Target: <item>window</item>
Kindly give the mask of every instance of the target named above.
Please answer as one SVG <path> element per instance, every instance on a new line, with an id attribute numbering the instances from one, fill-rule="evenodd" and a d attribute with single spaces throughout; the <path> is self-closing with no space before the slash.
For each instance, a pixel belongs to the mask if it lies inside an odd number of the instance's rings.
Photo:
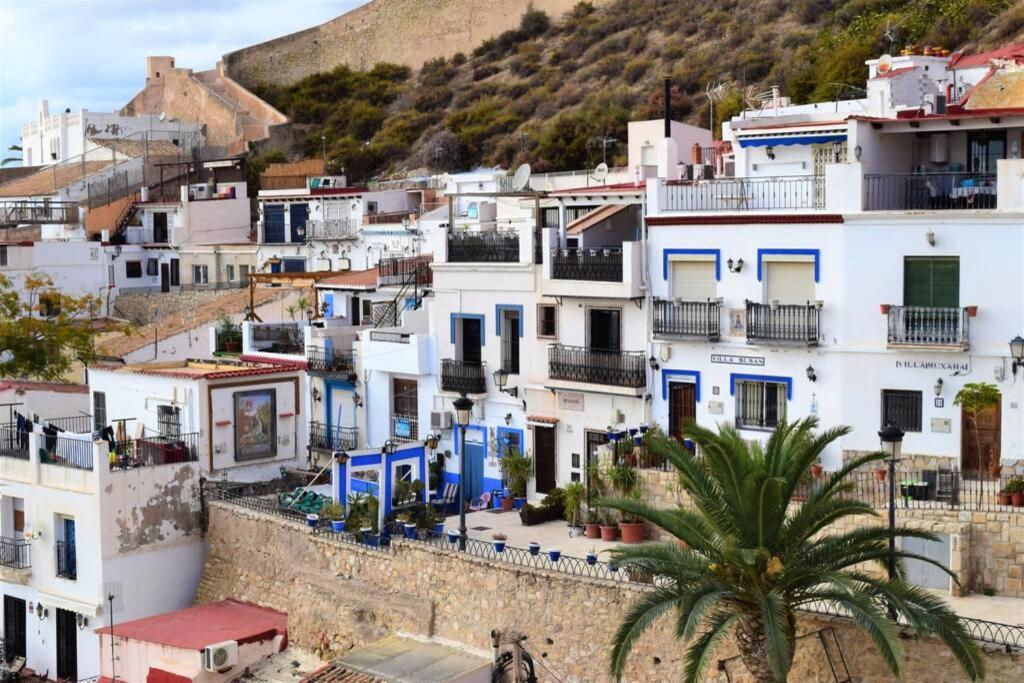
<path id="1" fill-rule="evenodd" d="M 5 244 L 4 246 L 0 246 L 0 267 L 6 267 L 8 264 L 8 248 Z"/>
<path id="2" fill-rule="evenodd" d="M 249 280 L 249 275 L 251 271 L 251 266 L 247 265 L 242 265 L 239 267 L 240 279 L 241 283 L 247 284 Z"/>
<path id="3" fill-rule="evenodd" d="M 125 261 L 125 272 L 126 278 L 133 279 L 142 278 L 142 268 L 141 261 Z"/>
<path id="4" fill-rule="evenodd" d="M 680 299 L 685 302 L 705 302 L 717 296 L 715 274 L 717 263 L 713 260 L 684 260 L 671 262 L 671 293 L 673 298 Z"/>
<path id="5" fill-rule="evenodd" d="M 594 350 L 612 352 L 617 353 L 621 351 L 621 329 L 620 325 L 621 315 L 618 309 L 595 309 L 588 310 L 588 333 L 589 349 Z"/>
<path id="6" fill-rule="evenodd" d="M 553 304 L 539 304 L 537 310 L 538 327 L 537 334 L 538 337 L 552 338 L 557 338 L 557 306 Z"/>
<path id="7" fill-rule="evenodd" d="M 61 311 L 61 295 L 57 292 L 44 292 L 40 294 L 39 301 L 41 315 L 45 317 L 55 317 L 59 315 Z"/>
<path id="8" fill-rule="evenodd" d="M 568 206 L 566 209 L 566 224 L 578 219 L 588 214 L 598 207 L 596 206 Z"/>
<path id="9" fill-rule="evenodd" d="M 67 517 L 57 516 L 56 534 L 57 576 L 71 580 L 77 580 L 76 536 L 75 519 Z"/>
<path id="10" fill-rule="evenodd" d="M 147 259 L 146 274 L 149 276 L 154 276 L 158 275 L 159 271 L 159 263 L 158 259 L 151 258 Z"/>
<path id="11" fill-rule="evenodd" d="M 923 395 L 921 391 L 896 390 L 882 390 L 881 426 L 883 427 L 892 422 L 905 432 L 920 432 L 922 428 L 922 413 Z"/>
<path id="12" fill-rule="evenodd" d="M 968 157 L 969 169 L 970 173 L 987 174 L 995 174 L 997 170 L 997 161 L 1006 158 L 1006 138 L 1005 131 L 992 131 L 981 130 L 968 132 Z"/>
<path id="13" fill-rule="evenodd" d="M 523 453 L 522 434 L 521 430 L 504 428 L 498 427 L 498 451 L 497 456 L 502 457 L 510 452 Z"/>
<path id="14" fill-rule="evenodd" d="M 782 304 L 806 304 L 815 299 L 814 263 L 810 261 L 768 261 L 764 264 L 767 272 L 767 280 L 765 289 L 768 302 L 777 300 Z"/>
<path id="15" fill-rule="evenodd" d="M 99 431 L 103 429 L 107 426 L 105 393 L 97 391 L 93 393 L 93 425 L 94 431 Z"/>
<path id="16" fill-rule="evenodd" d="M 787 384 L 783 383 L 755 380 L 736 380 L 736 424 L 739 428 L 772 430 L 785 418 L 786 412 Z"/>
<path id="17" fill-rule="evenodd" d="M 162 436 L 170 436 L 175 437 L 179 436 L 181 432 L 180 421 L 180 408 L 166 405 L 157 405 L 158 433 Z"/>
<path id="18" fill-rule="evenodd" d="M 180 263 L 179 259 L 175 258 L 170 260 L 170 284 L 173 286 L 180 286 Z"/>
<path id="19" fill-rule="evenodd" d="M 542 209 L 542 228 L 555 228 L 559 227 L 559 207 L 547 207 Z"/>
<path id="20" fill-rule="evenodd" d="M 392 383 L 393 408 L 392 423 L 392 438 L 398 441 L 413 441 L 418 439 L 418 385 L 416 380 L 393 378 Z"/>
<path id="21" fill-rule="evenodd" d="M 208 265 L 193 265 L 193 283 L 197 285 L 208 284 Z"/>
<path id="22" fill-rule="evenodd" d="M 925 307 L 939 307 L 954 308 L 959 307 L 959 257 L 914 257 L 905 257 L 904 266 L 904 293 L 903 300 L 904 306 Z"/>
<path id="23" fill-rule="evenodd" d="M 501 350 L 502 368 L 510 374 L 519 374 L 520 370 L 520 314 L 518 310 L 502 309 L 500 313 L 502 317 L 501 324 Z"/>
<path id="24" fill-rule="evenodd" d="M 230 264 L 225 266 L 227 281 L 232 282 L 235 280 L 235 266 Z"/>

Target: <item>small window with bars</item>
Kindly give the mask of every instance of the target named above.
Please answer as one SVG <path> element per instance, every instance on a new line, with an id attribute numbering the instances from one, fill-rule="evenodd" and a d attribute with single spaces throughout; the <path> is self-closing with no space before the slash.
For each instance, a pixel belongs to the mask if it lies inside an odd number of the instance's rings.
<path id="1" fill-rule="evenodd" d="M 786 415 L 787 387 L 785 383 L 755 380 L 737 380 L 736 385 L 736 424 L 738 428 L 750 429 L 771 430 L 784 420 Z"/>
<path id="2" fill-rule="evenodd" d="M 4 245 L 0 247 L 0 267 L 4 267 L 8 266 L 8 246 Z"/>
<path id="3" fill-rule="evenodd" d="M 107 410 L 104 392 L 93 391 L 93 421 L 94 431 L 99 431 L 103 429 L 107 426 Z"/>
<path id="4" fill-rule="evenodd" d="M 157 405 L 158 432 L 161 436 L 176 437 L 180 436 L 181 431 L 180 420 L 180 408 L 166 405 Z"/>
<path id="5" fill-rule="evenodd" d="M 538 329 L 537 334 L 538 337 L 552 338 L 557 338 L 557 306 L 553 304 L 539 304 L 537 310 Z"/>
<path id="6" fill-rule="evenodd" d="M 922 391 L 898 390 L 882 390 L 881 428 L 891 423 L 896 425 L 905 432 L 922 432 L 922 415 L 923 395 Z"/>

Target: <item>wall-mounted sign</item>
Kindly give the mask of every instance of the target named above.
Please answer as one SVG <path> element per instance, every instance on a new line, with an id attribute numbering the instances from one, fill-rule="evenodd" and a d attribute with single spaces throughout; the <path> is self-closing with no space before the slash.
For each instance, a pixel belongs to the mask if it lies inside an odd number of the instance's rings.
<path id="1" fill-rule="evenodd" d="M 966 374 L 970 372 L 970 366 L 969 362 L 963 361 L 922 361 L 897 360 L 894 367 L 901 369 L 934 370 L 955 372 L 961 374 Z"/>
<path id="2" fill-rule="evenodd" d="M 277 443 L 276 432 L 277 421 L 276 400 L 276 391 L 272 389 L 264 389 L 254 391 L 238 392 L 234 394 L 235 432 L 235 460 L 239 461 L 257 459 L 276 456 Z"/>
<path id="3" fill-rule="evenodd" d="M 394 436 L 400 438 L 410 438 L 412 433 L 411 430 L 411 425 L 408 419 L 396 417 L 394 421 Z"/>
<path id="4" fill-rule="evenodd" d="M 760 357 L 725 354 L 711 354 L 710 359 L 711 363 L 720 364 L 726 364 L 763 367 L 765 364 L 765 357 Z"/>
<path id="5" fill-rule="evenodd" d="M 934 399 L 934 407 L 937 408 L 943 408 L 944 406 L 944 398 L 938 397 Z"/>
<path id="6" fill-rule="evenodd" d="M 558 395 L 558 406 L 559 410 L 575 411 L 584 412 L 584 394 L 577 392 L 560 392 Z"/>

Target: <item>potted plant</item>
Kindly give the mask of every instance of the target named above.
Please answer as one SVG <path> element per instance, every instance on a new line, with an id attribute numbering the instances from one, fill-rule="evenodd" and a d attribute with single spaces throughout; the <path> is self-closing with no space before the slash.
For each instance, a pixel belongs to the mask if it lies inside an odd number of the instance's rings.
<path id="1" fill-rule="evenodd" d="M 324 504 L 321 510 L 320 515 L 330 521 L 332 531 L 339 533 L 345 531 L 345 510 L 344 506 L 337 502 L 334 501 Z"/>
<path id="2" fill-rule="evenodd" d="M 976 317 L 978 312 L 978 305 L 970 305 L 965 307 L 969 317 Z"/>
<path id="3" fill-rule="evenodd" d="M 820 456 L 818 456 L 815 461 L 811 466 L 811 473 L 814 478 L 821 478 L 823 471 L 823 467 L 821 463 Z"/>
<path id="4" fill-rule="evenodd" d="M 505 548 L 507 537 L 505 533 L 499 532 L 495 532 L 492 536 L 495 551 L 498 553 L 502 553 Z"/>
<path id="5" fill-rule="evenodd" d="M 533 462 L 531 456 L 522 454 L 516 448 L 511 448 L 500 460 L 502 474 L 506 481 L 514 500 L 513 506 L 517 509 L 521 509 L 526 502 L 527 485 L 533 469 Z"/>
<path id="6" fill-rule="evenodd" d="M 598 558 L 597 554 L 596 549 L 592 547 L 586 555 L 586 560 L 587 564 L 592 566 L 596 564 Z"/>
<path id="7" fill-rule="evenodd" d="M 606 476 L 610 485 L 621 497 L 638 501 L 642 500 L 639 480 L 636 470 L 626 464 L 617 464 L 607 468 Z M 629 513 L 620 512 L 618 527 L 623 543 L 637 543 L 643 540 L 645 525 L 641 519 Z"/>
<path id="8" fill-rule="evenodd" d="M 546 513 L 546 517 L 544 521 L 551 521 L 565 519 L 565 490 L 559 487 L 553 487 L 547 494 L 542 501 L 542 508 Z"/>
<path id="9" fill-rule="evenodd" d="M 874 469 L 873 473 L 876 480 L 882 482 L 886 481 L 887 473 L 887 468 L 880 466 Z"/>
<path id="10" fill-rule="evenodd" d="M 548 520 L 548 510 L 542 506 L 538 507 L 528 503 L 523 505 L 519 512 L 521 521 L 524 526 L 528 526 L 542 523 Z"/>
<path id="11" fill-rule="evenodd" d="M 1003 489 L 998 492 L 997 497 L 998 503 L 999 505 L 1008 506 L 1012 504 L 1012 498 L 1011 493 Z"/>
<path id="12" fill-rule="evenodd" d="M 626 544 L 633 544 L 638 543 L 644 540 L 645 532 L 645 523 L 641 518 L 628 513 L 622 512 L 618 527 L 621 535 L 622 542 Z M 638 502 L 642 501 L 642 493 L 639 488 L 635 488 L 628 494 L 628 498 L 634 501 Z"/>
<path id="13" fill-rule="evenodd" d="M 416 524 L 412 522 L 408 514 L 404 514 L 396 517 L 396 522 L 403 525 L 404 537 L 413 541 L 416 537 Z"/>
<path id="14" fill-rule="evenodd" d="M 535 556 L 539 555 L 540 544 L 536 542 L 530 542 L 528 547 L 530 555 Z"/>
<path id="15" fill-rule="evenodd" d="M 1020 476 L 1016 476 L 1009 479 L 1004 490 L 1010 495 L 1011 504 L 1015 507 L 1024 507 L 1024 477 Z"/>
<path id="16" fill-rule="evenodd" d="M 567 483 L 564 489 L 564 507 L 565 517 L 569 523 L 570 533 L 571 537 L 575 535 L 575 530 L 579 528 L 577 522 L 581 517 L 580 510 L 585 497 L 585 487 L 580 481 Z"/>
<path id="17" fill-rule="evenodd" d="M 504 512 L 513 511 L 515 500 L 510 491 L 507 487 L 504 491 L 500 501 L 500 509 Z"/>
<path id="18" fill-rule="evenodd" d="M 592 539 L 600 537 L 600 531 L 599 518 L 595 509 L 588 509 L 586 515 L 584 526 L 584 536 Z"/>
<path id="19" fill-rule="evenodd" d="M 447 531 L 448 540 L 450 544 L 454 544 L 458 542 L 459 536 L 459 532 L 455 529 L 449 528 Z"/>
<path id="20" fill-rule="evenodd" d="M 306 520 L 307 526 L 312 528 L 316 527 L 319 523 L 320 518 L 318 514 L 314 513 L 308 513 L 306 516 Z"/>
<path id="21" fill-rule="evenodd" d="M 439 512 L 431 506 L 427 506 L 422 518 L 422 523 L 425 529 L 435 536 L 440 537 L 444 531 L 444 523 Z"/>
<path id="22" fill-rule="evenodd" d="M 981 414 L 999 405 L 1001 395 L 997 387 L 993 384 L 984 382 L 966 383 L 957 393 L 954 399 L 954 404 L 961 407 L 965 417 L 973 426 L 977 456 L 981 459 L 982 451 L 978 429 L 978 419 Z M 995 466 L 999 465 L 998 458 L 994 457 L 994 452 L 989 450 L 986 464 L 991 474 Z M 999 477 L 997 473 L 993 478 Z"/>
<path id="23" fill-rule="evenodd" d="M 221 348 L 216 350 L 228 353 L 237 353 L 241 351 L 242 345 L 242 336 L 240 326 L 234 323 L 231 318 L 227 313 L 222 313 L 218 318 L 218 326 L 217 336 L 221 344 Z"/>
<path id="24" fill-rule="evenodd" d="M 551 548 L 548 552 L 549 560 L 553 563 L 558 561 L 560 557 L 560 550 L 556 548 Z"/>

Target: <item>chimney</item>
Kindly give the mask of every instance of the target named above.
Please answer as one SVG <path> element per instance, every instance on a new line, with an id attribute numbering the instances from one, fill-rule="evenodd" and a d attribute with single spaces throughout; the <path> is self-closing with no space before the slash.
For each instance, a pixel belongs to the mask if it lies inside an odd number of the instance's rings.
<path id="1" fill-rule="evenodd" d="M 663 109 L 664 131 L 664 138 L 671 138 L 671 119 L 670 86 L 670 75 L 663 75 Z"/>
<path id="2" fill-rule="evenodd" d="M 670 77 L 666 74 L 663 78 L 664 138 L 657 144 L 657 174 L 659 178 L 667 180 L 678 178 L 678 150 L 676 142 L 672 139 L 671 128 L 670 83 Z"/>

